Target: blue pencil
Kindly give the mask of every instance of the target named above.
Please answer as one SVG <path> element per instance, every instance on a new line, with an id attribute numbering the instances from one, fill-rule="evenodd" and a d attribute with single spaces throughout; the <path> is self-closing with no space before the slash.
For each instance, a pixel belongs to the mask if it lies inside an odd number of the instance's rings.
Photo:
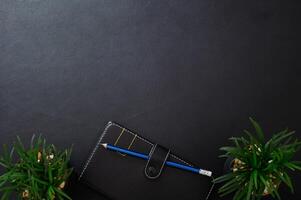
<path id="1" fill-rule="evenodd" d="M 165 165 L 172 167 L 188 171 L 199 174 L 211 177 L 212 173 L 212 172 L 207 170 L 195 168 L 190 166 L 170 161 L 166 161 Z M 115 146 L 108 144 L 104 143 L 102 144 L 101 144 L 104 148 L 110 150 L 125 154 L 146 160 L 150 159 L 149 158 L 149 156 L 144 154 L 126 149 Z"/>

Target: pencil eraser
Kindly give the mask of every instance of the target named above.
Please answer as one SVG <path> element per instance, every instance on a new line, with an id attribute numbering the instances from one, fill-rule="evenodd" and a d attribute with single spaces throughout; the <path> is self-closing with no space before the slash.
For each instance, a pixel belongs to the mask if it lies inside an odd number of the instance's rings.
<path id="1" fill-rule="evenodd" d="M 211 177 L 212 176 L 212 172 L 207 170 L 200 169 L 199 174 Z"/>

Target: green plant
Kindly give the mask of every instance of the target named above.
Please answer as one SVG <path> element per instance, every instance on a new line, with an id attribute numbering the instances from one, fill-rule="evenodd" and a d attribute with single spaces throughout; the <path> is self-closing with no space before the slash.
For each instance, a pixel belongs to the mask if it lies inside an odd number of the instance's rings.
<path id="1" fill-rule="evenodd" d="M 67 181 L 73 170 L 68 166 L 68 162 L 70 159 L 71 149 L 69 149 L 62 151 L 57 150 L 54 145 L 47 145 L 46 140 L 41 137 L 35 138 L 33 135 L 31 142 L 30 148 L 26 149 L 23 145 L 19 137 L 17 137 L 17 141 L 13 143 L 13 149 L 9 152 L 7 147 L 5 144 L 3 154 L 0 158 L 0 163 L 5 169 L 5 173 L 0 176 L 0 191 L 2 194 L 1 200 L 8 200 L 12 193 L 16 193 L 18 199 L 37 200 L 71 199 L 63 190 Z"/>
<path id="2" fill-rule="evenodd" d="M 279 191 L 278 190 L 280 183 L 285 183 L 293 193 L 293 185 L 288 170 L 301 170 L 301 161 L 292 161 L 294 155 L 301 148 L 301 142 L 297 139 L 293 137 L 294 131 L 289 131 L 286 129 L 272 136 L 269 140 L 265 142 L 264 134 L 261 128 L 257 122 L 250 118 L 250 120 L 255 130 L 256 134 L 254 135 L 245 129 L 246 137 L 233 137 L 229 139 L 234 143 L 234 146 L 221 148 L 225 153 L 221 157 L 233 158 L 234 162 L 230 172 L 214 180 L 217 183 L 225 182 L 223 186 L 219 188 L 219 195 L 224 196 L 234 192 L 233 200 L 251 200 L 260 199 L 265 195 L 270 195 L 274 198 L 280 199 Z"/>

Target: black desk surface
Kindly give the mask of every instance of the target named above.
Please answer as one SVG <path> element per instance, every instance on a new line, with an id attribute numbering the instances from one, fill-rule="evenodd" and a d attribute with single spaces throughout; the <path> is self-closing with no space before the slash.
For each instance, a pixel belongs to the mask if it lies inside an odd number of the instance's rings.
<path id="1" fill-rule="evenodd" d="M 25 140 L 29 139 L 33 133 L 43 133 L 49 141 L 63 148 L 74 144 L 72 163 L 78 170 L 87 157 L 98 136 L 97 130 L 104 127 L 107 121 L 114 120 L 133 130 L 156 134 L 158 140 L 166 141 L 165 145 L 178 152 L 187 159 L 213 170 L 219 175 L 222 170 L 223 160 L 218 158 L 220 146 L 227 144 L 227 137 L 241 134 L 243 129 L 249 127 L 248 116 L 254 116 L 270 134 L 285 127 L 297 130 L 297 134 L 301 138 L 300 107 L 300 77 L 297 71 L 300 66 L 300 1 L 224 1 L 157 1 L 125 0 L 115 1 L 81 0 L 0 0 L 0 143 L 11 143 L 17 133 Z M 79 186 L 80 189 L 74 189 L 74 199 L 102 199 L 95 194 Z M 284 193 L 284 199 L 294 200 L 301 196 L 301 175 L 297 173 L 294 177 L 296 192 L 294 196 Z M 187 133 L 192 134 L 194 138 L 187 138 Z M 219 199 L 215 194 L 211 199 Z M 172 130 L 174 137 L 170 137 Z"/>

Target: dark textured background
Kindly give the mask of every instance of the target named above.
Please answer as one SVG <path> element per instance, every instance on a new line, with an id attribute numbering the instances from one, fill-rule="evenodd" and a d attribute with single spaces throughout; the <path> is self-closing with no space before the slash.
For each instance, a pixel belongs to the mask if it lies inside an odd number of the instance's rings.
<path id="1" fill-rule="evenodd" d="M 300 1 L 211 1 L 181 1 L 177 0 L 161 1 L 122 0 L 118 1 L 88 0 L 0 0 L 0 143 L 11 143 L 17 133 L 25 140 L 30 138 L 33 133 L 43 133 L 49 141 L 61 147 L 67 147 L 74 143 L 72 162 L 76 169 L 80 168 L 98 137 L 97 129 L 103 128 L 107 121 L 113 120 L 166 146 L 183 157 L 218 174 L 222 172 L 223 160 L 218 158 L 219 147 L 228 143 L 227 137 L 241 135 L 243 129 L 249 127 L 248 116 L 254 116 L 269 134 L 286 127 L 297 130 L 297 135 L 301 137 L 300 108 L 300 51 Z M 74 199 L 103 199 L 81 186 L 72 186 Z M 297 200 L 301 195 L 301 173 L 292 175 L 297 189 L 294 196 L 284 193 L 284 199 Z M 211 199 L 219 199 L 215 194 Z"/>

